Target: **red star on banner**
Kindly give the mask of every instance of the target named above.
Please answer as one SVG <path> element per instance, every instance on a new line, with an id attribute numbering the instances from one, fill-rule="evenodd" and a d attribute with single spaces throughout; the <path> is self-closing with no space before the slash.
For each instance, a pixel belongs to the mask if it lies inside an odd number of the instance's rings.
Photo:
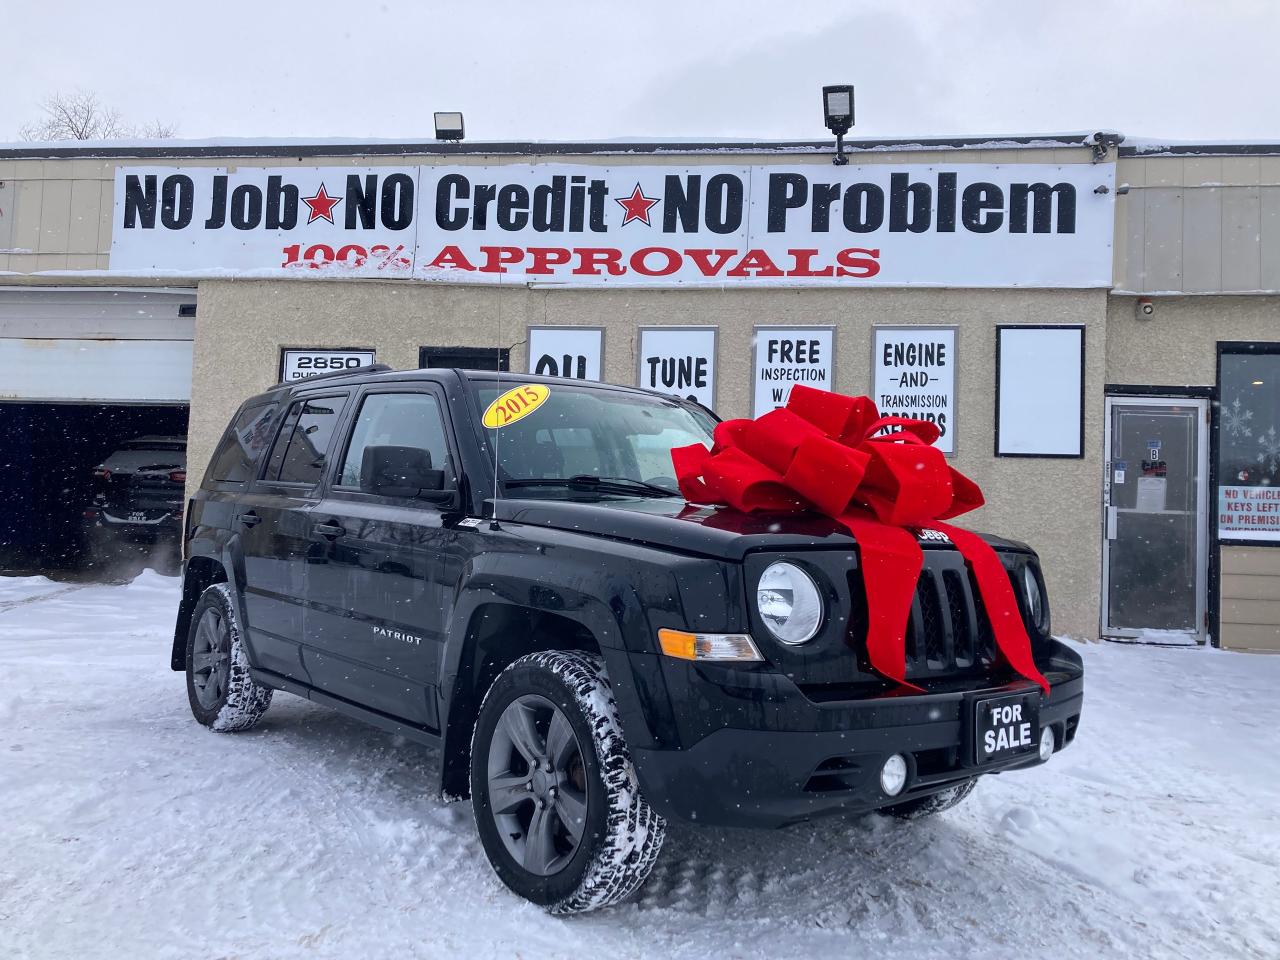
<path id="1" fill-rule="evenodd" d="M 615 198 L 615 201 L 623 207 L 625 215 L 621 225 L 626 225 L 634 220 L 638 220 L 651 227 L 648 210 L 661 201 L 657 199 L 646 198 L 638 182 L 631 195 L 626 198 Z"/>
<path id="2" fill-rule="evenodd" d="M 324 219 L 334 225 L 333 208 L 337 203 L 341 202 L 341 198 L 328 196 L 323 183 L 322 183 L 317 194 L 312 197 L 301 197 L 302 201 L 308 205 L 310 212 L 307 222 L 309 224 L 318 219 Z"/>

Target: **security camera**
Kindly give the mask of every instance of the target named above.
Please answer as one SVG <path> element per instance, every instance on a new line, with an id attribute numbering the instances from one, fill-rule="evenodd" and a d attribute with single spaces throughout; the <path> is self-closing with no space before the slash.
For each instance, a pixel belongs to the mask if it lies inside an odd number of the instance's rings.
<path id="1" fill-rule="evenodd" d="M 1136 302 L 1135 311 L 1137 320 L 1150 320 L 1154 315 L 1155 309 L 1153 301 L 1149 298 L 1139 298 Z"/>

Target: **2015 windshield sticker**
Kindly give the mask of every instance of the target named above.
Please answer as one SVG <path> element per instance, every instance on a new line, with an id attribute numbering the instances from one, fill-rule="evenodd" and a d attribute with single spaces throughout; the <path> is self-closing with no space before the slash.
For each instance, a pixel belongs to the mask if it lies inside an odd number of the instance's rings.
<path id="1" fill-rule="evenodd" d="M 484 426 L 491 429 L 497 429 L 511 424 L 532 413 L 548 399 L 551 390 L 543 384 L 525 384 L 507 391 L 495 399 L 484 412 L 483 419 Z"/>

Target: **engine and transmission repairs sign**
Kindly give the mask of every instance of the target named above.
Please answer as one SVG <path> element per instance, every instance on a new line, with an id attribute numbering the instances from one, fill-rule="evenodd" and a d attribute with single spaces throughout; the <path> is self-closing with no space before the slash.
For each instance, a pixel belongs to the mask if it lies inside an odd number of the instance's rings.
<path id="1" fill-rule="evenodd" d="M 560 285 L 924 285 L 962 287 L 1106 287 L 1111 282 L 1114 199 L 1114 165 L 971 164 L 834 166 L 825 163 L 758 166 L 604 166 L 549 163 L 489 166 L 345 167 L 122 167 L 117 169 L 110 269 L 127 273 L 211 275 L 341 274 L 469 282 L 537 282 Z"/>
<path id="2" fill-rule="evenodd" d="M 928 421 L 938 426 L 941 432 L 935 446 L 947 454 L 955 453 L 955 396 L 956 330 L 952 327 L 876 327 L 873 344 L 874 400 L 883 416 L 901 416 Z"/>

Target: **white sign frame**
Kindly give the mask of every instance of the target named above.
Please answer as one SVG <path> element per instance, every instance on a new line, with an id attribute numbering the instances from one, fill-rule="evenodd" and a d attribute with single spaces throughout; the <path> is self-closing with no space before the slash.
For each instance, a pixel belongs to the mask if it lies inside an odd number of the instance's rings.
<path id="1" fill-rule="evenodd" d="M 554 360 L 562 359 L 566 354 L 566 345 L 578 341 L 580 345 L 568 347 L 568 355 L 577 354 L 578 358 L 584 360 L 585 377 L 570 376 L 563 371 L 545 375 L 565 377 L 569 379 L 581 379 L 587 382 L 603 382 L 606 328 L 596 326 L 559 325 L 531 325 L 526 328 L 526 363 L 527 373 L 540 376 L 535 369 L 535 356 L 551 355 Z M 546 339 L 552 342 L 560 341 L 562 346 L 535 348 L 538 339 Z M 594 347 L 590 346 L 591 339 L 595 340 Z M 590 375 L 594 365 L 595 376 Z"/>
<path id="2" fill-rule="evenodd" d="M 887 392 L 907 390 L 912 391 L 932 388 L 905 388 L 880 382 L 882 367 L 880 361 L 884 344 L 892 340 L 881 340 L 881 335 L 903 334 L 900 339 L 920 339 L 930 334 L 949 333 L 951 338 L 948 344 L 949 359 L 947 366 L 949 381 L 945 389 L 939 387 L 936 392 L 945 392 L 950 402 L 939 411 L 947 416 L 945 435 L 941 436 L 935 446 L 948 458 L 956 457 L 958 449 L 957 427 L 959 419 L 959 388 L 958 361 L 960 338 L 959 327 L 954 325 L 886 325 L 873 327 L 871 341 L 871 377 L 870 390 L 872 398 L 883 416 L 896 415 L 897 411 L 885 409 L 881 404 L 881 397 Z"/>
<path id="3" fill-rule="evenodd" d="M 283 383 L 287 382 L 292 383 L 301 382 L 321 374 L 333 372 L 334 367 L 312 368 L 316 372 L 303 376 L 288 376 L 291 372 L 296 373 L 300 368 L 297 364 L 303 359 L 309 357 L 313 358 L 322 357 L 332 360 L 337 357 L 368 357 L 356 366 L 367 366 L 376 362 L 376 350 L 372 348 L 330 348 L 280 347 L 279 382 Z M 356 367 L 339 367 L 335 369 L 355 369 Z"/>
<path id="4" fill-rule="evenodd" d="M 646 340 L 652 336 L 667 337 L 678 340 L 682 337 L 710 336 L 709 367 L 709 397 L 698 397 L 696 401 L 714 412 L 718 371 L 718 341 L 719 327 L 706 325 L 657 325 L 637 327 L 636 344 L 636 384 L 644 389 L 650 389 L 688 399 L 689 393 L 671 393 L 660 386 L 649 386 L 646 381 L 644 368 L 646 355 L 652 351 L 646 348 Z M 696 352 L 692 356 L 698 356 L 703 354 Z"/>
<path id="5" fill-rule="evenodd" d="M 1027 457 L 1069 459 L 1085 458 L 1086 326 L 1079 324 L 1011 324 L 996 326 L 994 456 L 999 457 Z M 1017 365 L 1042 360 L 1033 378 L 1022 374 Z"/>
<path id="6" fill-rule="evenodd" d="M 765 392 L 779 384 L 794 386 L 798 383 L 829 391 L 835 391 L 836 368 L 835 357 L 837 341 L 837 328 L 833 325 L 795 325 L 770 324 L 753 326 L 752 349 L 752 417 L 758 417 L 776 407 L 763 408 L 759 401 L 762 388 Z M 806 334 L 825 336 L 826 359 L 822 365 L 826 371 L 826 379 L 821 381 L 787 380 L 766 381 L 760 378 L 762 353 L 761 349 L 762 339 L 790 334 L 795 336 L 789 339 L 810 339 Z M 773 367 L 798 366 L 794 361 L 790 364 L 774 363 Z M 766 353 L 764 363 L 769 365 Z"/>

